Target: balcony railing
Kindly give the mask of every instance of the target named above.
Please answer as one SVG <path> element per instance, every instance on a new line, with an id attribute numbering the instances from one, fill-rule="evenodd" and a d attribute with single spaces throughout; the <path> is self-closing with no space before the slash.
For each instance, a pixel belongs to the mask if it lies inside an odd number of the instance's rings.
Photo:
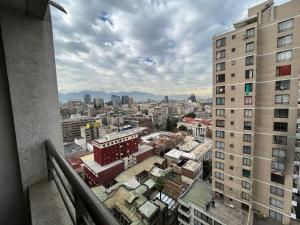
<path id="1" fill-rule="evenodd" d="M 74 225 L 90 225 L 94 224 L 99 225 L 120 225 L 110 212 L 100 201 L 64 158 L 54 147 L 51 142 L 47 140 L 45 143 L 46 147 L 47 155 L 47 162 L 48 166 L 49 178 L 54 180 L 64 203 L 72 221 Z"/>

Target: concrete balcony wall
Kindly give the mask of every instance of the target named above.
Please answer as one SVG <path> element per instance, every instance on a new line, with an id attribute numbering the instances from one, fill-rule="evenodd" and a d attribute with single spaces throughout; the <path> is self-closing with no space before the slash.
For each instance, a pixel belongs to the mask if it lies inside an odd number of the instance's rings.
<path id="1" fill-rule="evenodd" d="M 18 155 L 20 164 L 23 189 L 26 191 L 29 186 L 47 178 L 46 162 L 44 142 L 46 139 L 50 139 L 56 148 L 62 151 L 62 139 L 59 110 L 58 109 L 58 99 L 57 84 L 54 55 L 52 28 L 50 13 L 49 8 L 47 9 L 44 20 L 26 14 L 21 10 L 11 7 L 5 7 L 5 5 L 0 7 L 2 37 L 4 49 L 9 87 L 17 145 Z"/>

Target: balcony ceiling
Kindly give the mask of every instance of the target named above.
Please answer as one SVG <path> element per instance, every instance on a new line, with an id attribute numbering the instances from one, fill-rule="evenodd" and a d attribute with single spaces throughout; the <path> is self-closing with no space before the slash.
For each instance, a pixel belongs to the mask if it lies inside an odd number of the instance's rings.
<path id="1" fill-rule="evenodd" d="M 19 11 L 26 12 L 31 15 L 37 17 L 41 19 L 43 19 L 48 5 L 49 0 L 0 0 L 0 5 L 5 5 L 11 8 L 13 8 Z"/>

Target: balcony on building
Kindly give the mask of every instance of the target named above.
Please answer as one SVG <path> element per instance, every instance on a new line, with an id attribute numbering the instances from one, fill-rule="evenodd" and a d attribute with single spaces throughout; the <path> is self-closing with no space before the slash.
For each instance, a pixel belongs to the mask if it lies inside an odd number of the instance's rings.
<path id="1" fill-rule="evenodd" d="M 0 4 L 0 130 L 1 147 L 0 168 L 2 172 L 0 183 L 1 187 L 0 224 L 27 225 L 35 225 L 39 224 L 48 225 L 93 224 L 119 224 L 108 210 L 100 203 L 98 199 L 62 156 L 63 148 L 58 97 L 57 82 L 54 53 L 50 4 L 54 6 L 51 10 L 64 10 L 61 6 L 52 1 L 34 0 L 2 0 Z"/>

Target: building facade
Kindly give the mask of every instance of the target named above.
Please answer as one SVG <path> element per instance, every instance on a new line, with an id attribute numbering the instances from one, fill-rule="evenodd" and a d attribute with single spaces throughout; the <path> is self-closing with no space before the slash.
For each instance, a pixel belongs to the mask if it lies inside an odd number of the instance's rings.
<path id="1" fill-rule="evenodd" d="M 222 198 L 237 208 L 252 211 L 275 220 L 283 224 L 289 224 L 291 220 L 300 218 L 297 209 L 299 205 L 299 161 L 297 157 L 296 126 L 298 114 L 298 105 L 300 58 L 300 1 L 294 0 L 275 7 L 273 0 L 269 0 L 248 10 L 248 18 L 235 23 L 233 30 L 224 32 L 213 37 L 213 138 L 214 145 L 213 166 L 213 189 L 215 198 Z"/>
<path id="2" fill-rule="evenodd" d="M 91 102 L 91 95 L 89 94 L 84 94 L 84 103 L 86 104 L 90 104 Z"/>

